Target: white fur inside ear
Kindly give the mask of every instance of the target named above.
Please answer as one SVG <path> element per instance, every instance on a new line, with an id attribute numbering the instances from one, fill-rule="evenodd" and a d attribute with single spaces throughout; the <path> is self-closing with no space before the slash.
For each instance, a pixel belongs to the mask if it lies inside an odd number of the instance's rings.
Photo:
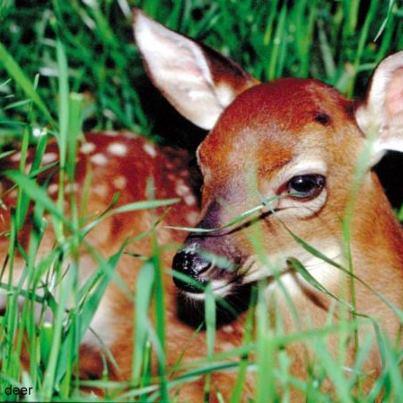
<path id="1" fill-rule="evenodd" d="M 173 106 L 184 116 L 195 124 L 205 129 L 211 129 L 214 125 L 223 110 L 235 95 L 230 96 L 226 93 L 225 100 L 226 104 L 222 103 L 214 90 L 214 84 L 209 67 L 203 52 L 197 44 L 187 38 L 168 29 L 145 16 L 142 12 L 138 11 L 135 18 L 134 31 L 137 43 L 145 60 L 150 76 L 154 83 Z"/>
<path id="2" fill-rule="evenodd" d="M 360 106 L 356 112 L 356 119 L 359 126 L 368 138 L 374 142 L 375 162 L 387 150 L 403 151 L 403 50 L 388 57 L 378 66 L 373 77 L 367 98 L 366 103 Z"/>
<path id="3" fill-rule="evenodd" d="M 387 132 L 391 130 L 389 127 L 387 127 L 381 131 L 379 138 L 375 142 L 374 148 L 374 152 L 379 155 L 387 150 L 391 150 L 403 152 L 403 115 L 402 115 L 399 122 L 390 126 L 393 128 L 393 135 L 383 135 L 382 132 L 383 130 Z"/>
<path id="4" fill-rule="evenodd" d="M 389 87 L 388 85 L 387 92 L 386 100 L 387 114 L 390 116 L 395 116 L 398 114 L 403 112 L 403 61 L 401 61 L 401 65 L 393 72 L 393 77 L 391 77 Z"/>

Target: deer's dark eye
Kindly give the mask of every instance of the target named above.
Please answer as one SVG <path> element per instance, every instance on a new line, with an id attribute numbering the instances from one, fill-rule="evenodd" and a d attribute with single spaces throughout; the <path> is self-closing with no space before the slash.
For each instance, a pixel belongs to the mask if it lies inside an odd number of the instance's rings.
<path id="1" fill-rule="evenodd" d="M 287 189 L 289 196 L 299 199 L 311 199 L 319 195 L 324 187 L 326 182 L 326 180 L 324 176 L 316 174 L 311 174 L 307 175 L 299 175 L 291 178 L 287 184 Z"/>

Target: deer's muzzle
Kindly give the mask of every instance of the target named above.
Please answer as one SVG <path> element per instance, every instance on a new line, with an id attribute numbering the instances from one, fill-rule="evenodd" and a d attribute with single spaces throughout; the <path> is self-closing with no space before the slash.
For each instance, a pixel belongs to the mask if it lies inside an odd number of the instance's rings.
<path id="1" fill-rule="evenodd" d="M 231 284 L 236 278 L 239 263 L 237 259 L 234 259 L 234 255 L 230 255 L 221 251 L 211 251 L 217 248 L 208 247 L 204 242 L 196 242 L 190 237 L 191 242 L 187 243 L 174 257 L 172 266 L 174 270 L 174 280 L 175 284 L 179 289 L 188 293 L 201 294 L 210 282 L 213 292 L 221 293 L 227 285 Z"/>

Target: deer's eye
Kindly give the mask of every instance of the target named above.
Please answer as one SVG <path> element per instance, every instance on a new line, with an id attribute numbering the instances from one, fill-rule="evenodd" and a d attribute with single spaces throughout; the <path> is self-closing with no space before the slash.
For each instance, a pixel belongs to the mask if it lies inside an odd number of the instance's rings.
<path id="1" fill-rule="evenodd" d="M 306 175 L 301 175 L 295 176 L 290 179 L 287 184 L 287 189 L 289 196 L 298 199 L 311 199 L 319 195 L 326 184 L 326 180 L 324 176 L 316 174 L 310 174 Z"/>

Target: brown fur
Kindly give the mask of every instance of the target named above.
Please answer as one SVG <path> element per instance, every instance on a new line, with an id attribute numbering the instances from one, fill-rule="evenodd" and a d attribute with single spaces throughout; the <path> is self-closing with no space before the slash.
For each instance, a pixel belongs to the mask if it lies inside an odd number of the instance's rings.
<path id="1" fill-rule="evenodd" d="M 196 334 L 194 329 L 184 324 L 177 318 L 176 293 L 169 271 L 173 254 L 186 233 L 165 229 L 163 225 L 189 226 L 194 225 L 199 211 L 196 195 L 192 192 L 192 180 L 188 174 L 189 158 L 185 152 L 166 148 L 154 148 L 155 156 L 149 155 L 144 150 L 145 145 L 155 147 L 142 138 L 129 133 L 112 136 L 101 133 L 88 133 L 86 137 L 86 143 L 94 144 L 96 148 L 88 154 L 79 152 L 76 177 L 78 202 L 82 197 L 82 187 L 85 176 L 90 172 L 93 178 L 90 188 L 88 210 L 84 214 L 88 218 L 105 210 L 110 203 L 115 192 L 120 190 L 119 205 L 147 199 L 146 188 L 147 179 L 152 179 L 155 184 L 155 199 L 177 198 L 176 186 L 178 182 L 188 188 L 195 201 L 194 205 L 190 206 L 183 200 L 168 209 L 149 210 L 122 214 L 109 218 L 96 227 L 86 239 L 106 257 L 116 253 L 124 240 L 131 236 L 135 236 L 150 229 L 156 218 L 161 215 L 165 217 L 158 230 L 158 239 L 163 250 L 164 284 L 166 309 L 167 365 L 172 367 L 184 353 L 184 364 L 191 365 L 197 359 L 202 359 L 206 354 L 204 332 Z M 113 343 L 107 346 L 113 354 L 117 367 L 109 363 L 107 369 L 112 379 L 127 380 L 131 375 L 131 363 L 133 340 L 133 298 L 112 282 L 99 309 L 107 304 L 109 316 L 104 327 L 98 335 L 102 338 L 106 334 L 111 334 L 115 337 Z M 105 369 L 102 349 L 93 345 L 83 344 L 80 351 L 80 378 L 85 379 L 98 379 Z M 3 179 L 3 188 L 2 199 L 7 209 L 1 211 L 2 235 L 0 242 L 0 253 L 2 261 L 6 259 L 8 247 L 9 214 L 15 202 L 15 194 L 10 193 L 10 183 Z M 138 273 L 143 261 L 124 254 L 116 270 L 132 291 L 135 289 Z M 221 329 L 217 334 L 218 352 L 241 344 L 243 331 L 241 321 L 231 328 L 231 333 Z M 203 379 L 173 390 L 174 395 L 179 394 L 181 401 L 201 401 L 203 397 Z M 149 237 L 128 245 L 127 251 L 148 257 L 152 252 L 151 239 Z M 80 257 L 80 272 L 83 278 L 95 270 L 96 265 L 83 247 Z M 226 382 L 221 382 L 219 374 L 213 381 L 213 386 L 229 394 L 234 375 L 224 376 Z M 53 230 L 48 230 L 41 245 L 39 256 L 45 256 L 50 250 L 54 241 Z M 127 153 L 123 156 L 112 156 L 107 148 L 115 142 L 127 146 Z M 28 248 L 30 225 L 25 225 L 20 234 L 19 239 L 24 249 Z M 98 165 L 91 162 L 91 157 L 97 153 L 109 157 L 106 165 Z M 23 266 L 22 257 L 16 257 L 14 282 L 16 282 Z M 123 189 L 116 189 L 113 181 L 120 177 L 125 177 L 127 182 Z M 18 161 L 3 160 L 3 168 L 16 168 Z M 52 172 L 41 176 L 40 182 L 53 176 L 51 183 L 57 183 L 57 177 Z M 50 144 L 46 152 L 50 153 L 57 152 L 56 144 Z M 8 271 L 3 274 L 2 282 L 8 281 Z M 33 155 L 33 150 L 29 150 L 29 160 Z M 26 363 L 28 358 L 24 354 Z"/>

